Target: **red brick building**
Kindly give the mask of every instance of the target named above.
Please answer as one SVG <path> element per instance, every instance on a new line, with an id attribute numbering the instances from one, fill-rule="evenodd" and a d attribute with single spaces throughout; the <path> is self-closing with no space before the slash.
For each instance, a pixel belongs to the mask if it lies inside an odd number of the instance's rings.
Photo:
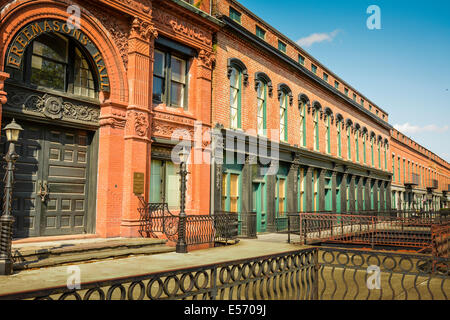
<path id="1" fill-rule="evenodd" d="M 178 167 L 172 156 L 180 137 L 191 144 L 191 159 L 188 170 L 187 214 L 195 214 L 223 211 L 257 214 L 258 232 L 273 231 L 282 225 L 287 212 L 314 211 L 358 212 L 374 210 L 387 210 L 396 205 L 399 191 L 402 198 L 412 189 L 421 194 L 427 190 L 435 209 L 443 205 L 449 182 L 449 165 L 422 147 L 413 147 L 396 136 L 385 111 L 272 27 L 234 0 L 108 0 L 86 1 L 50 0 L 2 0 L 0 4 L 0 116 L 2 130 L 1 153 L 7 151 L 3 129 L 13 118 L 25 129 L 15 150 L 19 153 L 13 208 L 16 238 L 62 236 L 139 237 L 139 194 L 150 202 L 166 202 L 175 214 L 179 206 L 179 184 Z M 396 180 L 397 156 L 409 160 L 422 169 L 424 182 L 418 188 L 406 180 Z M 434 188 L 432 180 L 438 180 L 438 188 Z"/>
<path id="2" fill-rule="evenodd" d="M 171 136 L 178 129 L 186 130 L 193 139 L 195 121 L 200 121 L 205 131 L 211 125 L 211 83 L 213 55 L 213 35 L 222 24 L 210 15 L 210 2 L 204 1 L 194 6 L 183 1 L 143 0 L 54 1 L 40 0 L 0 1 L 0 116 L 2 129 L 13 118 L 25 129 L 15 150 L 20 156 L 17 167 L 14 207 L 16 238 L 68 235 L 95 235 L 103 237 L 138 237 L 139 215 L 138 210 L 139 200 L 133 187 L 137 186 L 147 201 L 167 201 L 175 213 L 179 205 L 179 185 L 177 165 L 172 162 L 171 152 L 174 146 Z M 187 211 L 192 214 L 210 212 L 210 165 L 206 164 L 189 165 Z M 208 143 L 194 146 L 192 151 L 208 153 Z M 1 150 L 5 153 L 6 144 L 3 136 Z"/>
<path id="3" fill-rule="evenodd" d="M 440 208 L 447 207 L 450 201 L 449 195 L 450 187 L 450 164 L 433 153 L 415 142 L 397 130 L 391 130 L 391 156 L 392 165 L 391 172 L 393 172 L 392 183 L 392 207 L 400 209 L 412 209 L 439 210 Z"/>
<path id="4" fill-rule="evenodd" d="M 257 212 L 258 231 L 273 231 L 282 224 L 287 212 L 318 211 L 359 212 L 363 210 L 390 210 L 390 150 L 389 143 L 391 126 L 387 123 L 388 114 L 343 80 L 322 65 L 298 46 L 237 2 L 238 1 L 214 1 L 213 13 L 226 24 L 217 35 L 217 56 L 213 79 L 213 123 L 218 124 L 224 137 L 235 135 L 245 143 L 246 149 L 236 151 L 235 159 L 215 166 L 215 207 L 226 211 Z M 279 149 L 279 170 L 274 174 L 265 174 L 263 160 L 251 153 L 251 146 L 267 138 L 274 143 L 272 148 Z M 219 150 L 215 158 L 221 158 Z"/>

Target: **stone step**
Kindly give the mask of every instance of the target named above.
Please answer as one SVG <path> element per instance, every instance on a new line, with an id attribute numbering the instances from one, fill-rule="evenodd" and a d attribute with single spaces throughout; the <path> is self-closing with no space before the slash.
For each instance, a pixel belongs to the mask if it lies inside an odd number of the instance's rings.
<path id="1" fill-rule="evenodd" d="M 19 270 L 39 268 L 68 264 L 89 262 L 107 259 L 120 258 L 137 255 L 150 255 L 171 252 L 175 251 L 175 248 L 166 245 L 167 240 L 153 239 L 121 239 L 117 240 L 103 241 L 88 243 L 58 244 L 45 247 L 13 247 L 14 269 Z"/>

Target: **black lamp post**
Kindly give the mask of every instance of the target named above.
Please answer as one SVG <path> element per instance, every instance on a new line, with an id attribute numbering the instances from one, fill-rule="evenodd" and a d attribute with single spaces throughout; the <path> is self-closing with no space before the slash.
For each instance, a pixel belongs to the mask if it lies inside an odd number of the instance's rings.
<path id="1" fill-rule="evenodd" d="M 18 140 L 20 132 L 24 129 L 19 125 L 14 120 L 4 128 L 8 142 L 10 143 L 8 151 L 4 158 L 6 162 L 6 170 L 4 182 L 5 182 L 4 191 L 3 208 L 3 212 L 0 218 L 1 231 L 0 234 L 0 275 L 9 275 L 13 273 L 13 262 L 11 253 L 12 231 L 12 226 L 14 222 L 14 218 L 11 213 L 12 207 L 12 195 L 14 180 L 15 161 L 20 157 L 15 152 L 15 144 Z"/>
<path id="2" fill-rule="evenodd" d="M 186 163 L 188 159 L 189 155 L 189 150 L 188 152 L 187 147 L 183 147 L 179 154 L 180 162 L 180 173 L 179 171 L 181 181 L 180 186 L 180 209 L 178 231 L 178 240 L 176 246 L 176 253 L 188 253 L 187 246 L 185 237 L 186 225 L 186 214 L 185 210 L 186 194 L 186 179 L 188 174 L 186 167 Z"/>

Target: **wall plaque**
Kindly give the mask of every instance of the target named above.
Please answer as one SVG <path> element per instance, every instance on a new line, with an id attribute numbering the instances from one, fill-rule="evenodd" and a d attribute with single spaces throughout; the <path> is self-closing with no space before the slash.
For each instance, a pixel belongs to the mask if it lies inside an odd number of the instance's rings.
<path id="1" fill-rule="evenodd" d="M 145 191 L 145 174 L 143 173 L 139 173 L 135 172 L 133 178 L 133 193 L 137 195 L 143 195 Z"/>

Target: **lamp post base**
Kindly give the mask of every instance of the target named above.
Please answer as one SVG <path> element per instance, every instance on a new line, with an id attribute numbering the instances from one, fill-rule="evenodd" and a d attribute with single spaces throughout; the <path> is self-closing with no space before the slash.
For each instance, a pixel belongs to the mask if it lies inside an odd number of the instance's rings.
<path id="1" fill-rule="evenodd" d="M 12 226 L 15 220 L 13 216 L 8 215 L 4 215 L 0 217 L 0 227 L 1 225 L 0 234 L 0 275 L 11 275 L 13 272 L 13 261 L 11 258 L 11 252 L 12 230 Z"/>
<path id="2" fill-rule="evenodd" d="M 188 249 L 186 244 L 177 244 L 176 247 L 176 253 L 188 253 Z"/>
<path id="3" fill-rule="evenodd" d="M 9 275 L 13 274 L 13 260 L 12 262 L 10 258 L 2 259 L 0 257 L 0 275 Z"/>

